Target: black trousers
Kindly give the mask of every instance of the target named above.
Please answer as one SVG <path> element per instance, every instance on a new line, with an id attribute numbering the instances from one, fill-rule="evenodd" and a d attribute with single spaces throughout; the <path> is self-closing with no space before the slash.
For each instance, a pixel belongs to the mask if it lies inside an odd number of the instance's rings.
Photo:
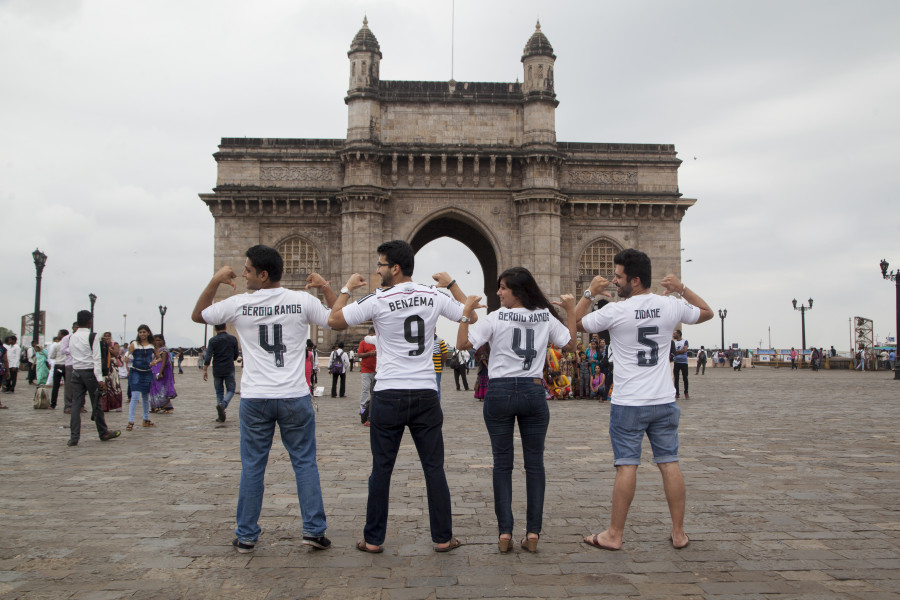
<path id="1" fill-rule="evenodd" d="M 332 374 L 332 382 L 331 397 L 336 397 L 336 394 L 338 378 L 340 378 L 340 397 L 345 397 L 346 372 L 339 374 Z"/>
<path id="2" fill-rule="evenodd" d="M 18 367 L 14 368 L 10 367 L 7 373 L 7 378 L 5 384 L 6 391 L 13 392 L 17 381 Z"/>
<path id="3" fill-rule="evenodd" d="M 460 367 L 454 370 L 454 378 L 457 390 L 460 390 L 460 377 L 462 378 L 463 386 L 466 391 L 470 390 L 469 389 L 467 380 L 466 369 L 465 365 Z"/>
<path id="4" fill-rule="evenodd" d="M 53 369 L 52 378 L 53 381 L 52 388 L 50 405 L 52 409 L 57 406 L 57 402 L 60 385 L 60 383 L 66 379 L 66 372 L 64 364 L 55 364 Z"/>
<path id="5" fill-rule="evenodd" d="M 685 363 L 674 363 L 674 384 L 677 397 L 679 394 L 679 371 L 682 375 L 684 386 L 684 393 L 688 395 L 688 365 Z"/>
<path id="6" fill-rule="evenodd" d="M 100 405 L 99 386 L 92 369 L 73 369 L 73 376 L 70 384 L 73 389 L 73 393 L 70 426 L 71 431 L 70 435 L 71 439 L 77 442 L 80 438 L 81 422 L 81 409 L 85 402 L 85 394 L 89 395 L 92 408 L 91 418 L 95 423 L 98 433 L 101 437 L 109 431 L 105 421 L 104 413 Z"/>

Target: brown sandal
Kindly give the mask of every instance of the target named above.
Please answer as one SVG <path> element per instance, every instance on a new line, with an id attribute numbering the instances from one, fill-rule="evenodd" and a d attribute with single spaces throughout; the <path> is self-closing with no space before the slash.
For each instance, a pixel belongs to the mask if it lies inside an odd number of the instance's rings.
<path id="1" fill-rule="evenodd" d="M 149 420 L 144 420 L 142 424 L 143 427 L 147 428 L 156 427 L 156 424 Z"/>
<path id="2" fill-rule="evenodd" d="M 529 552 L 534 553 L 536 552 L 539 540 L 539 533 L 537 538 L 529 538 L 526 533 L 526 537 L 522 539 L 521 543 L 521 547 Z"/>
<path id="3" fill-rule="evenodd" d="M 127 424 L 126 431 L 132 431 L 134 426 L 134 422 L 130 422 Z"/>
<path id="4" fill-rule="evenodd" d="M 498 537 L 498 548 L 500 553 L 508 553 L 512 548 L 512 537 L 508 538 Z"/>

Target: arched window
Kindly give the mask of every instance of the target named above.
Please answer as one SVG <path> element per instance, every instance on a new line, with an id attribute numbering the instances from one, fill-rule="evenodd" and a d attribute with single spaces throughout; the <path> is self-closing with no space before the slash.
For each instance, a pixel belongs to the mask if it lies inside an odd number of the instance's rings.
<path id="1" fill-rule="evenodd" d="M 590 280 L 596 275 L 601 275 L 611 281 L 615 272 L 615 266 L 613 260 L 615 255 L 622 249 L 608 240 L 600 239 L 590 244 L 585 250 L 580 259 L 578 267 L 578 280 Z"/>
<path id="2" fill-rule="evenodd" d="M 321 265 L 319 256 L 314 247 L 301 237 L 297 236 L 288 239 L 283 242 L 276 248 L 283 257 L 284 265 L 284 275 L 297 275 L 305 277 L 311 273 L 321 271 Z"/>

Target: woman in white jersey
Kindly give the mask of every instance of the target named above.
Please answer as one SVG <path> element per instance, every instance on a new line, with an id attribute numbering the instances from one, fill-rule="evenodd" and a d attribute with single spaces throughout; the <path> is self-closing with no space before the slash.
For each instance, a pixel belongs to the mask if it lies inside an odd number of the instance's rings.
<path id="1" fill-rule="evenodd" d="M 498 521 L 500 553 L 507 553 L 512 545 L 513 517 L 511 506 L 514 428 L 517 420 L 522 443 L 526 478 L 527 511 L 526 516 L 526 533 L 521 542 L 522 547 L 531 552 L 536 551 L 542 525 L 545 478 L 543 458 L 545 438 L 549 423 L 549 410 L 541 380 L 547 344 L 551 342 L 567 351 L 574 349 L 576 325 L 574 296 L 564 294 L 556 304 L 564 306 L 569 322 L 564 324 L 527 269 L 515 267 L 506 270 L 498 277 L 498 292 L 502 308 L 489 314 L 470 329 L 468 323 L 482 298 L 470 295 L 465 305 L 457 339 L 458 349 L 478 348 L 487 343 L 491 343 L 491 359 L 489 365 L 489 382 L 483 408 L 484 420 L 490 436 L 494 460 L 493 481 L 495 511 Z"/>

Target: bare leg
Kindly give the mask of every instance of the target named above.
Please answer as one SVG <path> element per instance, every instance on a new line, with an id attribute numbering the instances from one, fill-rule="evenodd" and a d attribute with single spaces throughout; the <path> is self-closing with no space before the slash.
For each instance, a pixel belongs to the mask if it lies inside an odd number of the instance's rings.
<path id="1" fill-rule="evenodd" d="M 585 538 L 586 542 L 608 549 L 615 550 L 620 549 L 623 543 L 623 536 L 627 515 L 635 494 L 637 465 L 621 465 L 616 467 L 616 476 L 614 485 L 611 515 L 609 529 L 595 536 Z M 683 493 L 682 495 L 682 514 L 683 512 Z"/>
<path id="2" fill-rule="evenodd" d="M 672 521 L 672 543 L 675 548 L 681 548 L 687 545 L 689 540 L 684 531 L 684 521 L 686 494 L 683 477 L 678 462 L 670 462 L 657 464 L 662 476 L 664 489 Z"/>

